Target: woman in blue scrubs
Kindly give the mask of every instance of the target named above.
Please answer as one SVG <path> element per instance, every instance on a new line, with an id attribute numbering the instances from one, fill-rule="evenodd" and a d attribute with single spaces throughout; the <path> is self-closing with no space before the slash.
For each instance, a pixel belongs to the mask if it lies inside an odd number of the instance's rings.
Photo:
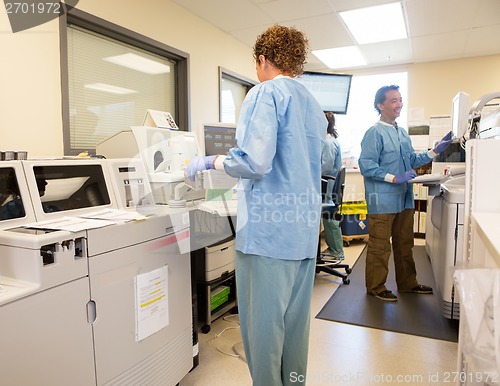
<path id="1" fill-rule="evenodd" d="M 308 353 L 311 301 L 320 224 L 321 198 L 321 156 L 327 122 L 324 114 L 314 97 L 294 78 L 302 73 L 308 50 L 307 37 L 298 29 L 274 25 L 257 38 L 253 51 L 258 79 L 261 83 L 250 90 L 243 103 L 237 127 L 237 147 L 230 150 L 227 156 L 201 157 L 193 160 L 187 167 L 188 177 L 192 179 L 197 171 L 214 168 L 223 169 L 230 175 L 239 179 L 236 243 L 236 280 L 239 312 L 244 349 L 254 386 L 305 385 Z"/>
<path id="2" fill-rule="evenodd" d="M 342 158 L 340 145 L 338 139 L 338 133 L 335 127 L 335 115 L 331 112 L 326 112 L 325 115 L 328 121 L 327 134 L 322 154 L 322 175 L 327 175 L 336 176 L 342 165 Z M 325 237 L 328 248 L 328 254 L 337 259 L 342 260 L 344 259 L 342 232 L 339 221 L 332 218 L 323 218 L 323 224 Z M 329 180 L 327 187 L 327 199 L 331 200 L 332 196 L 331 192 L 334 184 L 333 180 Z"/>

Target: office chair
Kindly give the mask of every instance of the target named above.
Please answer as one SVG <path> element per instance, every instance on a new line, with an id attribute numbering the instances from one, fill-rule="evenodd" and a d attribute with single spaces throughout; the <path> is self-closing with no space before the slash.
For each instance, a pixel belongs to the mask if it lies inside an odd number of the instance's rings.
<path id="1" fill-rule="evenodd" d="M 345 166 L 342 166 L 339 170 L 336 176 L 324 175 L 321 178 L 322 200 L 322 207 L 321 216 L 325 219 L 334 219 L 338 221 L 342 221 L 342 216 L 340 209 L 342 202 L 345 183 Z M 352 270 L 348 264 L 344 264 L 333 256 L 325 252 L 321 252 L 321 236 L 320 234 L 318 245 L 318 253 L 316 263 L 316 273 L 323 272 L 342 278 L 343 284 L 349 284 L 350 280 L 348 277 Z M 327 200 L 327 189 L 329 180 L 334 180 L 333 188 L 331 193 L 333 197 L 331 201 Z M 338 269 L 344 269 L 345 273 L 338 272 Z"/>

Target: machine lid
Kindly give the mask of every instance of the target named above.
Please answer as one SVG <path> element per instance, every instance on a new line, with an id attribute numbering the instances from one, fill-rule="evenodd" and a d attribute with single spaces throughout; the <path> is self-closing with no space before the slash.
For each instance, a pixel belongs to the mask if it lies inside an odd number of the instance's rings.
<path id="1" fill-rule="evenodd" d="M 464 204 L 465 200 L 465 175 L 460 177 L 452 178 L 447 181 L 441 185 L 443 196 L 446 201 L 451 203 Z"/>

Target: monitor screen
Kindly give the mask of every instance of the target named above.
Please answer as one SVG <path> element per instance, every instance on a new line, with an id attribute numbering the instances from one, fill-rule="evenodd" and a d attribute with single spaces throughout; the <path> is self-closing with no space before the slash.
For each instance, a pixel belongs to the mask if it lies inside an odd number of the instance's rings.
<path id="1" fill-rule="evenodd" d="M 230 148 L 236 147 L 236 124 L 217 123 L 213 124 L 204 124 L 204 133 L 205 155 L 209 156 L 214 155 L 227 154 Z"/>
<path id="2" fill-rule="evenodd" d="M 464 92 L 460 92 L 455 95 L 452 101 L 452 130 L 454 138 L 461 138 L 466 134 L 468 127 L 469 116 L 470 100 L 470 95 Z"/>
<path id="3" fill-rule="evenodd" d="M 304 72 L 300 77 L 295 78 L 309 90 L 319 103 L 324 112 L 332 112 L 338 114 L 346 114 L 348 106 L 352 75 L 342 74 L 333 74 L 309 72 Z"/>

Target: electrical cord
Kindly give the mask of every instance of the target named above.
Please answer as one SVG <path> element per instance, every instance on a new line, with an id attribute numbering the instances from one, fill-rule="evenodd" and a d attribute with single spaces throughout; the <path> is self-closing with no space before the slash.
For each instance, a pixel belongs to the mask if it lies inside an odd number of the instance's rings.
<path id="1" fill-rule="evenodd" d="M 237 323 L 237 326 L 230 326 L 225 328 L 221 331 L 219 333 L 215 334 L 213 338 L 212 338 L 215 342 L 216 347 L 217 351 L 221 352 L 222 354 L 237 358 L 241 357 L 239 356 L 241 355 L 230 353 L 229 353 L 219 348 L 218 342 L 218 338 L 225 332 L 228 330 L 235 329 L 239 329 L 240 324 L 237 322 L 229 320 L 230 317 L 235 317 L 239 315 L 228 315 L 223 318 L 223 320 L 233 323 Z"/>

